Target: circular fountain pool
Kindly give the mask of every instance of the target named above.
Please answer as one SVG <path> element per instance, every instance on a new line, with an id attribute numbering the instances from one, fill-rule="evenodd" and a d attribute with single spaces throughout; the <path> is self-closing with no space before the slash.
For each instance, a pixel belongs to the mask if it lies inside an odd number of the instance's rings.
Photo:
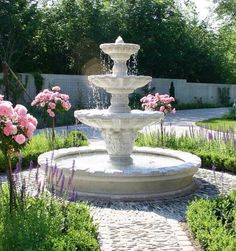
<path id="1" fill-rule="evenodd" d="M 169 195 L 178 195 L 192 191 L 196 187 L 192 177 L 200 165 L 201 161 L 197 156 L 188 153 L 166 149 L 144 147 L 134 148 L 133 152 L 131 156 L 133 160 L 133 164 L 122 166 L 116 165 L 112 162 L 110 162 L 109 157 L 105 149 L 90 147 L 82 147 L 78 148 L 72 148 L 56 150 L 53 152 L 48 152 L 41 155 L 38 160 L 40 165 L 44 166 L 46 162 L 52 160 L 51 166 L 56 165 L 58 169 L 63 171 L 65 178 L 68 179 L 71 175 L 73 163 L 75 172 L 71 187 L 76 189 L 80 197 L 93 198 L 124 199 L 132 200 L 149 199 Z M 61 186 L 58 183 L 58 188 Z"/>

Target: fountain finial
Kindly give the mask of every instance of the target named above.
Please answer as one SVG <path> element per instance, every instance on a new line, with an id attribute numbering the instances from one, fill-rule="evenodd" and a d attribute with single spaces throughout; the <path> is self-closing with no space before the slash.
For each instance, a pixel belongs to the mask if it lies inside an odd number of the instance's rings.
<path id="1" fill-rule="evenodd" d="M 118 36 L 116 40 L 115 39 L 115 44 L 121 44 L 122 43 L 123 45 L 124 41 L 121 36 Z"/>

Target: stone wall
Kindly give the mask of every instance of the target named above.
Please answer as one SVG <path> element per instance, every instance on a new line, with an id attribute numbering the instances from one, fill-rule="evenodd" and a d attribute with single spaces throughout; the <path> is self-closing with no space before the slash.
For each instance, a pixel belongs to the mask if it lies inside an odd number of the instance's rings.
<path id="1" fill-rule="evenodd" d="M 93 87 L 89 84 L 87 76 L 77 75 L 70 75 L 48 74 L 42 74 L 44 81 L 43 88 L 47 88 L 54 85 L 60 85 L 63 92 L 70 95 L 70 100 L 73 105 L 77 107 L 82 108 L 104 107 L 104 102 L 106 107 L 109 102 L 109 94 L 106 94 L 104 90 L 97 88 Z M 231 101 L 236 100 L 236 85 L 215 84 L 203 83 L 192 83 L 188 82 L 184 79 L 170 79 L 154 78 L 149 85 L 149 89 L 154 88 L 153 92 L 158 92 L 162 94 L 169 93 L 170 83 L 173 81 L 175 89 L 175 94 L 177 99 L 179 103 L 189 103 L 196 102 L 200 101 L 210 103 L 215 103 L 219 102 L 218 88 L 229 88 Z M 34 83 L 34 79 L 32 75 L 26 73 L 22 73 L 21 78 L 23 83 L 27 83 L 27 91 L 33 99 L 36 94 L 36 89 Z M 26 94 L 21 100 L 23 102 L 28 102 L 30 101 Z M 2 78 L 2 74 L 0 74 L 0 78 Z M 139 92 L 141 90 L 136 90 Z"/>

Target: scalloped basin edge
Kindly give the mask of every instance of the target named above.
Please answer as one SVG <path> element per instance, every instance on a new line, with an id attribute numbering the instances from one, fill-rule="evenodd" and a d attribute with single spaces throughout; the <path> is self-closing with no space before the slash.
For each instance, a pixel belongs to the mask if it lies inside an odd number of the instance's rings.
<path id="1" fill-rule="evenodd" d="M 75 188 L 81 199 L 92 199 L 94 198 L 124 200 L 141 200 L 154 199 L 160 197 L 181 195 L 190 193 L 196 188 L 196 184 L 194 181 L 193 176 L 201 165 L 201 161 L 200 158 L 190 153 L 167 149 L 144 147 L 135 147 L 133 153 L 134 154 L 143 154 L 147 159 L 149 155 L 160 157 L 158 156 L 176 159 L 179 164 L 158 168 L 148 168 L 140 169 L 124 167 L 115 167 L 111 170 L 96 170 L 96 165 L 92 166 L 88 164 L 88 168 L 80 170 L 79 164 L 75 166 L 75 174 L 73 179 L 71 188 Z M 44 168 L 47 161 L 52 159 L 51 166 L 54 166 L 60 158 L 71 156 L 71 163 L 73 160 L 73 156 L 82 156 L 88 154 L 90 154 L 96 158 L 96 155 L 106 153 L 105 149 L 90 146 L 88 147 L 68 148 L 55 150 L 52 158 L 52 151 L 40 155 L 37 162 Z M 66 180 L 71 176 L 71 166 L 62 167 Z M 59 191 L 59 186 L 55 188 Z"/>

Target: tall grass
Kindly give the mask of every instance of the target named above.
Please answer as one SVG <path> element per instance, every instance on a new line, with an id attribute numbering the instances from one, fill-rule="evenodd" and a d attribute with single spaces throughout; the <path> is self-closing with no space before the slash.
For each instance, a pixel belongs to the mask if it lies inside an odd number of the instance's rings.
<path id="1" fill-rule="evenodd" d="M 222 133 L 205 130 L 201 130 L 197 131 L 190 127 L 188 132 L 184 135 L 177 137 L 174 132 L 168 132 L 164 130 L 164 137 L 162 143 L 161 132 L 157 130 L 150 130 L 145 133 L 140 133 L 136 140 L 136 145 L 140 146 L 161 147 L 190 152 L 199 156 L 202 160 L 202 167 L 208 168 L 212 168 L 213 164 L 217 170 L 226 170 L 236 172 L 236 139 L 233 132 L 228 130 Z"/>

